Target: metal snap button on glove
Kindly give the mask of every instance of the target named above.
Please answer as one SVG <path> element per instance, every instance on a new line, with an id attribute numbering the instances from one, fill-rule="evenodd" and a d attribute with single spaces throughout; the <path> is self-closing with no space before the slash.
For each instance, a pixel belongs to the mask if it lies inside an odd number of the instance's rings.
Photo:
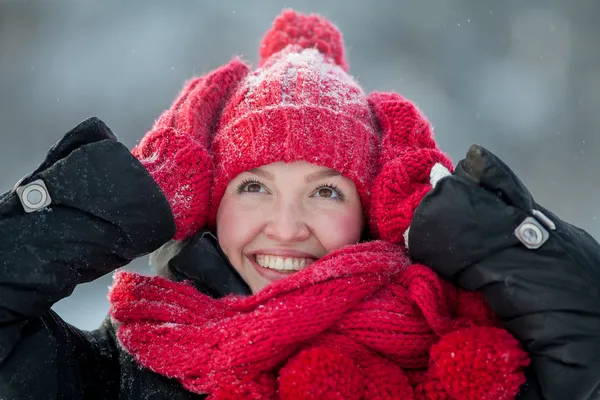
<path id="1" fill-rule="evenodd" d="M 526 217 L 523 221 L 515 230 L 514 232 L 517 238 L 529 249 L 536 249 L 542 246 L 549 238 L 549 233 L 534 217 Z"/>
<path id="2" fill-rule="evenodd" d="M 26 213 L 29 213 L 40 210 L 51 204 L 51 197 L 43 180 L 39 179 L 26 184 L 27 185 L 17 187 L 16 191 Z"/>

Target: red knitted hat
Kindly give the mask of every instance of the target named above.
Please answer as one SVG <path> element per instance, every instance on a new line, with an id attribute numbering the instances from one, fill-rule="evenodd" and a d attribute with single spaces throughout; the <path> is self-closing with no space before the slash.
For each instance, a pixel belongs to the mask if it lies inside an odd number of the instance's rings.
<path id="1" fill-rule="evenodd" d="M 304 15 L 287 9 L 274 22 L 272 29 L 264 36 L 260 50 L 260 67 L 243 79 L 223 110 L 212 149 L 214 155 L 215 171 L 211 209 L 209 220 L 214 225 L 219 204 L 228 183 L 240 173 L 265 165 L 280 161 L 288 163 L 301 160 L 336 170 L 354 182 L 361 198 L 364 211 L 368 215 L 371 186 L 376 173 L 379 140 L 374 119 L 365 94 L 357 83 L 347 72 L 342 37 L 338 29 L 328 21 L 316 15 Z"/>
<path id="2" fill-rule="evenodd" d="M 355 183 L 373 236 L 394 243 L 404 243 L 415 207 L 440 178 L 452 171 L 452 162 L 436 147 L 431 126 L 414 104 L 395 93 L 372 93 L 367 96 L 348 72 L 341 33 L 332 23 L 316 15 L 304 15 L 287 9 L 278 17 L 263 39 L 260 50 L 260 68 L 250 74 L 246 65 L 237 59 L 218 69 L 187 83 L 170 109 L 165 112 L 134 151 L 166 194 L 175 216 L 177 228 L 175 239 L 185 239 L 207 225 L 214 227 L 218 208 L 227 185 L 238 173 L 278 161 L 291 162 L 300 160 L 335 169 Z"/>

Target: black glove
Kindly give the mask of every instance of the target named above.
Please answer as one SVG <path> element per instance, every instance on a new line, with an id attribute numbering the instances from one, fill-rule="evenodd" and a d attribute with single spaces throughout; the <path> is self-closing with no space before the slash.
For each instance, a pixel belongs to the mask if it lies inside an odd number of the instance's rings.
<path id="1" fill-rule="evenodd" d="M 500 159 L 480 146 L 471 146 L 465 159 L 460 161 L 453 175 L 441 179 L 433 190 L 425 196 L 415 212 L 408 237 L 409 254 L 416 261 L 431 267 L 438 273 L 466 290 L 481 291 L 507 330 L 523 343 L 532 358 L 530 376 L 519 397 L 567 400 L 600 399 L 600 245 L 586 232 L 563 221 L 536 203 L 524 185 Z"/>

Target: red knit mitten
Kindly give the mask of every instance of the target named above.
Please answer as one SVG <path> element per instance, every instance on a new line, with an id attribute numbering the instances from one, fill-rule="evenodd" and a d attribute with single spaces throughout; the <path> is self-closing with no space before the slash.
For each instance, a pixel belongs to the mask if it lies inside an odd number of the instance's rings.
<path id="1" fill-rule="evenodd" d="M 179 240 L 189 237 L 206 223 L 208 218 L 210 193 L 213 179 L 213 161 L 208 149 L 218 117 L 226 99 L 239 82 L 248 72 L 248 67 L 241 61 L 236 59 L 202 77 L 195 78 L 186 83 L 171 108 L 165 111 L 132 152 L 135 157 L 139 159 L 155 180 L 167 198 L 176 223 L 176 231 L 174 239 Z"/>
<path id="2" fill-rule="evenodd" d="M 453 169 L 452 161 L 440 151 L 436 146 L 430 124 L 412 103 L 395 93 L 370 93 L 369 103 L 373 112 L 379 123 L 382 134 L 381 154 L 379 161 L 381 169 L 374 183 L 371 202 L 370 219 L 371 230 L 378 238 L 397 244 L 406 244 L 406 239 L 414 211 L 426 193 L 430 191 L 440 178 L 450 174 Z"/>

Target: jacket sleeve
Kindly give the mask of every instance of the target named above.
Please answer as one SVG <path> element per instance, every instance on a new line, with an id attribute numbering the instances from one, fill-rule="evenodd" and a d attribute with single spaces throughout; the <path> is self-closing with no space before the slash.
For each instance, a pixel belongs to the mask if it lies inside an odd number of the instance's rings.
<path id="1" fill-rule="evenodd" d="M 51 309 L 54 303 L 70 295 L 78 284 L 91 281 L 159 247 L 174 235 L 174 224 L 168 203 L 151 177 L 140 164 L 99 119 L 92 118 L 83 122 L 65 135 L 49 152 L 40 166 L 0 198 L 0 399 L 56 399 L 113 398 L 118 389 L 119 369 L 116 348 L 106 324 L 94 332 L 83 332 L 62 321 Z M 50 198 L 50 204 L 38 211 L 26 212 L 17 190 L 41 179 Z"/>
<path id="2" fill-rule="evenodd" d="M 600 399 L 600 246 L 587 232 L 565 222 L 535 202 L 523 184 L 505 164 L 482 147 L 472 146 L 465 160 L 460 161 L 454 174 L 439 181 L 436 187 L 425 197 L 416 210 L 409 233 L 409 253 L 416 261 L 429 265 L 440 274 L 465 289 L 481 291 L 506 328 L 526 346 L 532 361 L 528 381 L 520 394 L 521 399 L 585 400 Z"/>

